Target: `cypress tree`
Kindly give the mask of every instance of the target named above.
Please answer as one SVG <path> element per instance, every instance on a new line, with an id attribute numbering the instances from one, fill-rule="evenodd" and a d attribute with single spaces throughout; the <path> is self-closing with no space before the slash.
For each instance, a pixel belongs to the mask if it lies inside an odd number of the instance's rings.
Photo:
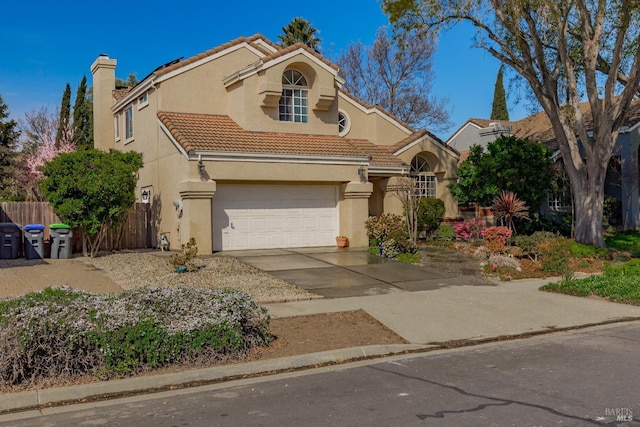
<path id="1" fill-rule="evenodd" d="M 86 76 L 83 76 L 77 90 L 73 111 L 73 120 L 74 138 L 78 149 L 91 148 L 93 147 L 93 139 L 90 115 L 90 107 L 87 95 Z"/>
<path id="2" fill-rule="evenodd" d="M 20 133 L 17 129 L 17 122 L 14 120 L 5 120 L 9 118 L 8 108 L 0 95 L 0 200 L 14 200 L 18 195 L 18 191 L 16 185 L 16 176 L 18 172 L 16 161 L 16 144 Z"/>
<path id="3" fill-rule="evenodd" d="M 509 114 L 507 106 L 506 97 L 503 81 L 503 65 L 501 65 L 499 69 L 496 81 L 494 90 L 494 94 L 491 117 L 489 118 L 492 120 L 500 120 L 509 121 Z"/>
<path id="4" fill-rule="evenodd" d="M 58 129 L 56 137 L 56 147 L 59 147 L 62 138 L 70 124 L 71 105 L 70 107 L 71 93 L 71 89 L 69 84 L 67 83 L 62 99 L 60 111 L 59 122 Z"/>

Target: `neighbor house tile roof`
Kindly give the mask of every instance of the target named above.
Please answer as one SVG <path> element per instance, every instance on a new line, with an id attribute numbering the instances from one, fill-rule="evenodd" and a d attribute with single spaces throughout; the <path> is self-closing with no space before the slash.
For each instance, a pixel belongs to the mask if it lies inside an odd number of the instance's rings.
<path id="1" fill-rule="evenodd" d="M 371 158 L 370 164 L 389 166 L 389 165 L 400 166 L 404 164 L 383 147 L 379 147 L 365 140 L 349 140 L 338 136 L 246 131 L 228 116 L 220 115 L 167 112 L 158 112 L 158 118 L 185 151 L 204 151 L 275 154 L 339 156 L 358 156 Z"/>
<path id="2" fill-rule="evenodd" d="M 548 147 L 551 151 L 557 151 L 559 147 L 557 140 L 550 121 L 545 112 L 542 111 L 516 121 L 500 121 L 500 124 L 510 126 L 513 134 L 519 137 L 542 143 Z M 640 100 L 635 100 L 630 106 L 623 126 L 631 127 L 640 122 Z M 584 102 L 580 104 L 580 108 L 583 114 L 587 129 L 591 130 L 593 126 L 589 103 Z M 483 128 L 489 127 L 494 121 L 490 120 L 476 118 L 467 120 Z"/>

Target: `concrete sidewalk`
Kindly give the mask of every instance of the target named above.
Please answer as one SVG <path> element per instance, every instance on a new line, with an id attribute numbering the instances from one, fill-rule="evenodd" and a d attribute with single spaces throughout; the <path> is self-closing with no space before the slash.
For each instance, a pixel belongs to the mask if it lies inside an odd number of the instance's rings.
<path id="1" fill-rule="evenodd" d="M 428 291 L 404 292 L 359 297 L 305 301 L 266 305 L 273 318 L 362 309 L 388 327 L 413 344 L 440 343 L 457 340 L 475 340 L 593 324 L 629 318 L 640 318 L 640 307 L 560 294 L 538 291 L 548 280 L 535 279 L 509 282 L 496 282 L 496 286 L 451 286 Z"/>

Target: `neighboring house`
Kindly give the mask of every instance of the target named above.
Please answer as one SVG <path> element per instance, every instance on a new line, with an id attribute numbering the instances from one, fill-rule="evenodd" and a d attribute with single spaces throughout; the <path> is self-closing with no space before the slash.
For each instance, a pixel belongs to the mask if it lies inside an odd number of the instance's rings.
<path id="1" fill-rule="evenodd" d="M 640 190 L 638 150 L 640 143 L 640 101 L 633 104 L 624 125 L 619 131 L 605 184 L 605 195 L 618 199 L 621 207 L 621 211 L 618 225 L 625 230 L 640 229 L 640 206 L 639 202 Z M 545 144 L 552 151 L 554 161 L 561 161 L 560 151 L 550 121 L 544 112 L 540 112 L 516 121 L 494 121 L 482 119 L 470 119 L 464 124 L 447 140 L 446 144 L 460 152 L 460 162 L 467 158 L 469 148 L 475 144 L 483 146 L 503 135 L 513 135 Z M 570 211 L 570 206 L 567 206 L 560 194 L 549 198 L 546 206 L 542 207 L 543 212 L 554 213 Z M 587 102 L 581 105 L 587 121 L 591 120 Z"/>
<path id="2" fill-rule="evenodd" d="M 336 66 L 303 44 L 282 48 L 259 35 L 240 38 L 187 59 L 174 61 L 157 68 L 133 88 L 115 89 L 116 60 L 101 54 L 92 65 L 95 145 L 100 149 L 136 150 L 143 153 L 144 166 L 139 175 L 139 200 L 153 203 L 159 224 L 157 232 L 166 234 L 174 248 L 194 237 L 201 253 L 223 250 L 323 246 L 335 245 L 335 236 L 348 236 L 352 246 L 368 245 L 364 223 L 368 216 L 388 212 L 402 213 L 401 203 L 395 194 L 402 177 L 411 176 L 423 195 L 436 196 L 445 202 L 448 216 L 456 216 L 457 206 L 446 185 L 456 180 L 455 169 L 460 154 L 426 131 L 417 132 L 380 108 L 364 104 L 342 90 L 343 82 Z"/>

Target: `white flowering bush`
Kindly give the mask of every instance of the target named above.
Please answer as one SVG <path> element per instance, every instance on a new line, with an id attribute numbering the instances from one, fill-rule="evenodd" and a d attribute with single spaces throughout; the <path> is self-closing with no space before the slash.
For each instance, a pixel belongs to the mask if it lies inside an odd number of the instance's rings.
<path id="1" fill-rule="evenodd" d="M 247 294 L 232 290 L 216 290 L 185 287 L 150 287 L 138 288 L 115 296 L 99 295 L 63 287 L 53 288 L 0 302 L 0 385 L 4 386 L 31 383 L 53 377 L 75 377 L 90 374 L 106 378 L 117 377 L 172 364 L 241 357 L 252 347 L 270 343 L 269 318 L 265 309 L 257 306 Z"/>

